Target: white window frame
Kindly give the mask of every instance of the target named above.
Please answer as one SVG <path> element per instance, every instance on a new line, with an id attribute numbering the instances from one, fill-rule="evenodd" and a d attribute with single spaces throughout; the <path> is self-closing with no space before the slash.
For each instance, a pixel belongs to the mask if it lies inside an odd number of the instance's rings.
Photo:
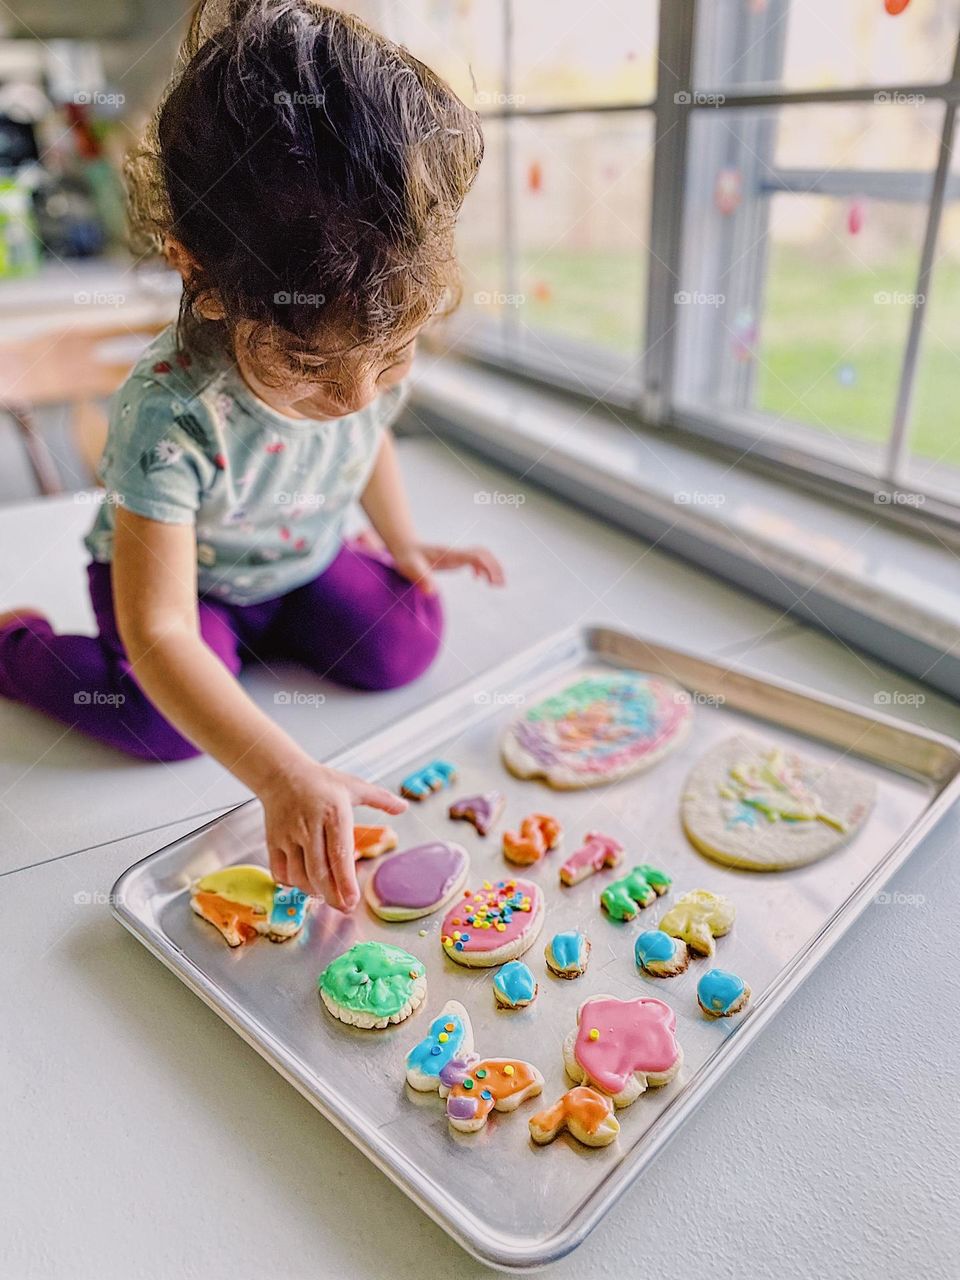
<path id="1" fill-rule="evenodd" d="M 502 225 L 505 292 L 519 292 L 511 120 L 651 112 L 655 123 L 652 194 L 646 252 L 648 257 L 643 350 L 637 357 L 638 376 L 626 381 L 619 359 L 550 334 L 550 345 L 535 353 L 518 341 L 519 316 L 508 308 L 497 324 L 473 323 L 453 340 L 463 354 L 624 411 L 625 424 L 688 433 L 733 451 L 747 464 L 772 469 L 823 492 L 825 484 L 840 495 L 872 503 L 879 514 L 922 526 L 930 520 L 960 527 L 960 504 L 939 493 L 911 488 L 906 469 L 911 407 L 943 208 L 949 185 L 960 89 L 960 31 L 950 78 L 939 84 L 899 83 L 805 91 L 769 89 L 754 92 L 723 89 L 721 95 L 693 92 L 698 6 L 712 0 L 660 0 L 657 91 L 653 101 L 524 107 L 512 84 L 513 6 L 518 0 L 499 0 L 503 7 L 503 107 L 483 113 L 485 120 L 503 120 L 503 191 Z M 678 317 L 674 298 L 683 276 L 683 231 L 690 125 L 695 112 L 845 103 L 874 103 L 881 95 L 921 94 L 926 101 L 942 101 L 944 112 L 937 160 L 932 179 L 915 289 L 919 302 L 911 310 L 893 413 L 882 462 L 875 471 L 862 470 L 802 443 L 809 424 L 789 423 L 772 430 L 773 416 L 749 409 L 704 412 L 677 404 Z M 862 195 L 866 182 L 877 196 L 888 194 L 905 175 L 832 171 L 826 187 L 815 170 L 777 170 L 778 189 Z M 916 506 L 903 498 L 911 493 L 922 497 L 923 521 L 916 519 Z"/>

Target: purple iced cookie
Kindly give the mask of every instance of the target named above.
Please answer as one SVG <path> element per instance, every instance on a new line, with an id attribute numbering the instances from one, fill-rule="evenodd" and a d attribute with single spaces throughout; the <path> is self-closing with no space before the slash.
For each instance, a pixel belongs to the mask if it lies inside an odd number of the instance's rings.
<path id="1" fill-rule="evenodd" d="M 460 892 L 468 876 L 469 860 L 466 849 L 452 842 L 436 841 L 402 851 L 380 862 L 367 882 L 366 897 L 370 908 L 380 917 L 387 920 L 412 920 L 429 914 L 445 906 Z"/>

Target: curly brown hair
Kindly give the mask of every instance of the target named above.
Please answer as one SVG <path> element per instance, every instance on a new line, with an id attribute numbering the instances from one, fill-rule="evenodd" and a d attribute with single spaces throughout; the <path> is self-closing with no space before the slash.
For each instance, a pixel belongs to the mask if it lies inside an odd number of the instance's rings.
<path id="1" fill-rule="evenodd" d="M 191 266 L 184 283 L 178 332 L 183 346 L 235 348 L 239 328 L 248 354 L 268 382 L 307 377 L 354 353 L 394 351 L 430 318 L 453 309 L 459 299 L 459 278 L 454 249 L 454 225 L 483 157 L 480 120 L 429 67 L 354 17 L 309 0 L 200 0 L 156 116 L 125 164 L 134 250 L 158 253 L 172 239 L 186 250 Z"/>

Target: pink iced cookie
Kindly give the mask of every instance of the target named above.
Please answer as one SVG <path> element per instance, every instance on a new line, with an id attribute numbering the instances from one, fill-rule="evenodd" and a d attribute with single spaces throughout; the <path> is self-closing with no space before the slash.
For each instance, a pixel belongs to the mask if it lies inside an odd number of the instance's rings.
<path id="1" fill-rule="evenodd" d="M 567 1036 L 563 1050 L 566 1073 L 577 1083 L 592 1085 L 611 1097 L 616 1107 L 628 1106 L 649 1087 L 660 1087 L 674 1078 L 682 1062 L 682 1051 L 675 1038 L 676 1016 L 670 1006 L 658 999 L 645 997 L 623 1000 L 607 995 L 600 995 L 585 1002 L 578 1011 L 578 1027 Z"/>
<path id="2" fill-rule="evenodd" d="M 585 836 L 584 844 L 568 857 L 561 867 L 559 873 L 561 882 L 572 887 L 589 876 L 607 868 L 614 868 L 622 862 L 624 854 L 623 846 L 615 839 L 597 832 L 590 832 Z"/>
<path id="3" fill-rule="evenodd" d="M 536 883 L 517 878 L 484 882 L 478 890 L 465 890 L 459 901 L 448 910 L 441 927 L 441 943 L 446 954 L 454 961 L 468 967 L 493 967 L 519 957 L 531 946 L 539 934 L 544 918 L 544 901 L 542 892 Z"/>

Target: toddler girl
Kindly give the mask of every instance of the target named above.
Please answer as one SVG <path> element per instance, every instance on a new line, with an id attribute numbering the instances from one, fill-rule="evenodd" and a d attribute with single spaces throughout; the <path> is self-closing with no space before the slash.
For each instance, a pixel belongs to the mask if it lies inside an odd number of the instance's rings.
<path id="1" fill-rule="evenodd" d="M 230 0 L 202 2 L 150 134 L 127 166 L 134 230 L 160 248 L 184 278 L 180 320 L 153 343 L 115 398 L 101 472 L 107 493 L 86 541 L 98 637 L 57 635 L 44 617 L 23 609 L 0 616 L 0 692 L 140 759 L 172 761 L 208 751 L 262 799 L 272 874 L 348 910 L 357 903 L 352 806 L 360 803 L 397 815 L 406 803 L 391 792 L 317 763 L 251 702 L 236 679 L 244 664 L 292 660 L 352 688 L 388 689 L 419 677 L 438 651 L 442 620 L 433 571 L 466 566 L 495 585 L 503 577 L 489 552 L 422 544 L 413 528 L 389 428 L 399 409 L 418 331 L 456 297 L 453 224 L 483 156 L 478 118 L 425 66 L 351 17 L 305 0 Z M 358 498 L 376 534 L 375 545 L 343 542 L 344 513 Z"/>

